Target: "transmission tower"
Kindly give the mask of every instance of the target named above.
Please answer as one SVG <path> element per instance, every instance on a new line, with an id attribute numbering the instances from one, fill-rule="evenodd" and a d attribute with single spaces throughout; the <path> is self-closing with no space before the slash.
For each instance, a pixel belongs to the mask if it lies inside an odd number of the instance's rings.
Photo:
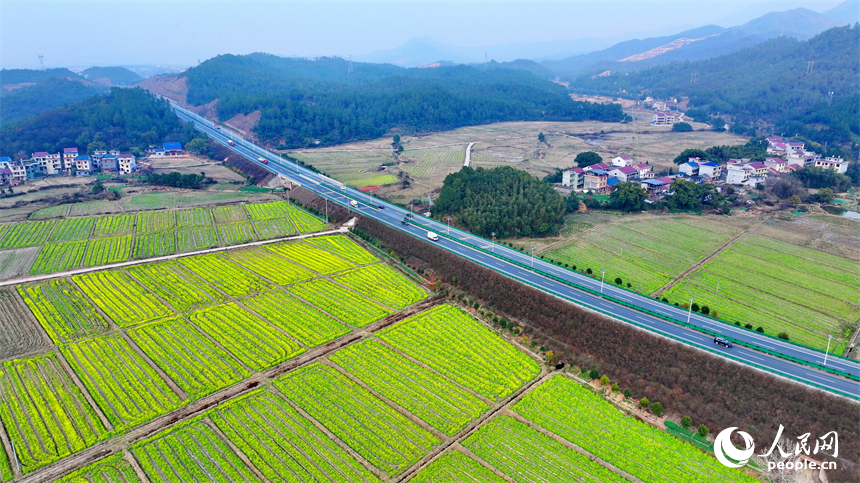
<path id="1" fill-rule="evenodd" d="M 691 73 L 691 85 L 695 85 L 697 80 L 697 73 L 693 72 L 695 73 Z"/>
<path id="2" fill-rule="evenodd" d="M 832 105 L 832 101 L 834 93 L 835 92 L 832 91 L 828 92 L 828 106 L 830 106 Z"/>
<path id="3" fill-rule="evenodd" d="M 812 61 L 808 61 L 807 66 L 807 74 L 809 74 L 812 72 L 814 64 L 815 61 L 813 59 Z"/>
<path id="4" fill-rule="evenodd" d="M 486 71 L 488 67 L 488 55 L 486 51 L 485 53 L 485 57 L 484 70 Z"/>
<path id="5" fill-rule="evenodd" d="M 41 70 L 45 70 L 44 61 L 43 62 L 44 55 L 42 54 L 37 54 L 39 59 L 40 63 Z"/>
<path id="6" fill-rule="evenodd" d="M 353 72 L 352 58 L 350 54 L 349 58 L 348 69 L 348 74 L 352 74 Z"/>

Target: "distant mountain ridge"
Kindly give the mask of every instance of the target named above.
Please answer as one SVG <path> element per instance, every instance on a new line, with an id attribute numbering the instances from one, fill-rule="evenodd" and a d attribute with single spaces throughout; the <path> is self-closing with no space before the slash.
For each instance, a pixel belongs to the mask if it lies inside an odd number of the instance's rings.
<path id="1" fill-rule="evenodd" d="M 95 82 L 117 86 L 123 86 L 132 85 L 143 80 L 143 77 L 132 71 L 123 67 L 90 67 L 80 73 L 87 79 Z"/>

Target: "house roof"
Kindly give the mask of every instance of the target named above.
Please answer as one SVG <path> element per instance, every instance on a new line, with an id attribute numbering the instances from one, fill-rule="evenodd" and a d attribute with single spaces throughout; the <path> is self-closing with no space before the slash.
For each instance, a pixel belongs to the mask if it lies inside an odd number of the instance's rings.
<path id="1" fill-rule="evenodd" d="M 571 172 L 581 174 L 585 171 L 581 168 L 572 168 L 566 171 Z"/>
<path id="2" fill-rule="evenodd" d="M 166 150 L 162 149 L 155 149 L 155 152 L 163 152 Z"/>
<path id="3" fill-rule="evenodd" d="M 769 143 L 782 142 L 783 140 L 783 138 L 782 137 L 774 136 L 772 137 L 768 137 L 767 140 Z"/>
<path id="4" fill-rule="evenodd" d="M 607 181 L 607 186 L 612 186 L 618 184 L 622 182 L 621 180 L 615 177 L 609 177 Z"/>
<path id="5" fill-rule="evenodd" d="M 761 162 L 752 162 L 754 163 L 749 163 L 749 167 L 750 166 L 756 169 L 762 169 L 767 167 Z"/>
<path id="6" fill-rule="evenodd" d="M 655 117 L 668 117 L 669 115 L 665 113 L 659 112 L 654 114 Z"/>
<path id="7" fill-rule="evenodd" d="M 633 165 L 633 167 L 639 170 L 650 169 L 650 165 L 649 165 L 646 163 L 639 163 L 641 164 L 637 164 Z"/>
<path id="8" fill-rule="evenodd" d="M 85 160 L 89 160 L 91 159 L 90 156 L 86 155 L 81 155 L 83 156 L 78 156 L 74 159 L 77 161 L 78 160 L 84 161 Z"/>
<path id="9" fill-rule="evenodd" d="M 121 154 L 117 157 L 120 159 L 127 159 L 134 158 L 134 155 L 126 153 L 127 154 Z"/>
<path id="10" fill-rule="evenodd" d="M 181 150 L 182 148 L 180 143 L 178 142 L 170 142 L 166 143 L 163 143 L 163 146 L 164 150 Z"/>
<path id="11" fill-rule="evenodd" d="M 3 168 L 1 169 L 0 170 L 0 174 L 10 174 L 13 172 L 9 169 L 7 168 Z"/>
<path id="12" fill-rule="evenodd" d="M 656 178 L 666 184 L 672 183 L 674 181 L 672 178 L 668 177 L 667 177 Z"/>
<path id="13" fill-rule="evenodd" d="M 795 141 L 790 141 L 784 144 L 794 147 L 800 147 L 804 146 L 804 143 L 803 142 Z"/>
<path id="14" fill-rule="evenodd" d="M 714 162 L 710 161 L 702 163 L 699 163 L 700 166 L 719 167 L 720 165 Z"/>
<path id="15" fill-rule="evenodd" d="M 688 166 L 694 168 L 698 168 L 699 166 L 698 162 L 690 161 L 688 162 L 683 164 L 683 166 Z"/>
<path id="16" fill-rule="evenodd" d="M 595 169 L 605 170 L 609 168 L 610 167 L 606 164 L 601 162 L 593 165 L 588 166 L 584 169 L 594 170 Z"/>
<path id="17" fill-rule="evenodd" d="M 63 152 L 66 153 L 76 153 L 78 152 L 78 148 L 77 147 L 74 147 L 70 148 L 63 148 Z"/>
<path id="18" fill-rule="evenodd" d="M 36 152 L 31 155 L 34 157 L 44 157 L 48 155 L 48 153 L 43 151 L 41 152 Z"/>
<path id="19" fill-rule="evenodd" d="M 119 157 L 116 155 L 106 155 L 102 156 L 102 159 L 116 159 Z"/>
<path id="20" fill-rule="evenodd" d="M 586 174 L 591 174 L 601 176 L 608 176 L 608 174 L 605 170 L 599 169 L 592 169 Z"/>
<path id="21" fill-rule="evenodd" d="M 623 167 L 620 167 L 613 170 L 614 171 L 619 171 L 625 174 L 629 174 L 638 173 L 637 169 L 631 166 L 627 166 Z"/>
<path id="22" fill-rule="evenodd" d="M 661 186 L 667 184 L 666 182 L 661 180 L 662 179 L 649 179 L 642 182 L 652 186 Z"/>
<path id="23" fill-rule="evenodd" d="M 11 158 L 7 157 L 3 156 L 5 157 L 0 157 L 0 162 L 10 162 L 12 161 Z"/>
<path id="24" fill-rule="evenodd" d="M 632 160 L 633 159 L 626 155 L 622 155 L 615 158 L 617 159 L 619 158 L 623 160 L 628 161 Z"/>

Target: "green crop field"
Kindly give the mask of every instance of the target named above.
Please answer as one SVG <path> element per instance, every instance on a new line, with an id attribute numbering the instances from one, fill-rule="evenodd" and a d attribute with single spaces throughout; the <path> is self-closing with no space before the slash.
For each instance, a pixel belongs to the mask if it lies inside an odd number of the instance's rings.
<path id="1" fill-rule="evenodd" d="M 413 464 L 440 442 L 437 438 L 376 398 L 371 393 L 328 366 L 314 364 L 289 373 L 274 383 L 286 396 L 372 464 L 392 476 L 401 472 Z"/>
<path id="2" fill-rule="evenodd" d="M 0 417 L 10 438 L 16 445 L 16 455 L 25 473 L 86 448 L 107 435 L 107 431 L 77 387 L 62 367 L 55 353 L 51 352 L 38 356 L 4 362 L 0 374 Z"/>
<path id="3" fill-rule="evenodd" d="M 690 263 L 673 258 L 679 256 L 676 249 L 665 249 L 657 251 L 657 247 L 666 247 L 660 242 L 644 237 L 632 237 L 628 240 L 616 238 L 607 234 L 602 230 L 594 230 L 585 234 L 580 238 L 603 249 L 613 257 L 622 257 L 627 260 L 644 265 L 671 276 L 677 276 L 689 267 Z M 576 254 L 576 248 L 573 248 L 573 253 Z M 645 248 L 641 245 L 650 245 Z"/>
<path id="4" fill-rule="evenodd" d="M 316 248 L 300 242 L 285 242 L 266 246 L 266 249 L 270 250 L 294 262 L 321 274 L 326 275 L 353 268 L 354 264 L 344 259 L 335 256 L 326 251 Z"/>
<path id="5" fill-rule="evenodd" d="M 0 248 L 17 248 L 21 247 L 43 245 L 51 232 L 56 222 L 53 220 L 46 220 L 40 221 L 16 223 L 10 226 L 0 241 Z"/>
<path id="6" fill-rule="evenodd" d="M 845 258 L 839 257 L 822 252 L 779 241 L 750 236 L 732 245 L 731 250 L 739 252 L 793 269 L 822 277 L 833 281 L 860 288 L 860 263 Z"/>
<path id="7" fill-rule="evenodd" d="M 275 202 L 250 204 L 246 205 L 247 210 L 252 220 L 257 221 L 279 218 L 285 218 L 289 216 L 287 209 L 288 203 L 285 201 L 279 201 Z"/>
<path id="8" fill-rule="evenodd" d="M 313 347 L 326 343 L 350 332 L 352 329 L 322 312 L 301 302 L 281 291 L 273 291 L 243 299 L 243 304 L 306 346 Z"/>
<path id="9" fill-rule="evenodd" d="M 112 236 L 127 235 L 133 234 L 134 230 L 135 214 L 124 214 L 122 215 L 114 215 L 98 218 L 96 224 L 95 229 L 92 236 L 96 238 Z"/>
<path id="10" fill-rule="evenodd" d="M 30 274 L 43 274 L 63 271 L 78 267 L 81 265 L 87 245 L 87 240 L 76 241 L 60 243 L 49 243 L 44 245 L 40 251 L 30 270 Z"/>
<path id="11" fill-rule="evenodd" d="M 40 209 L 30 214 L 28 218 L 32 220 L 38 220 L 62 217 L 68 215 L 70 204 L 62 204 L 64 205 L 59 205 Z"/>
<path id="12" fill-rule="evenodd" d="M 271 289 L 275 286 L 242 269 L 219 255 L 213 254 L 182 258 L 179 262 L 194 273 L 229 295 L 235 297 L 241 297 Z"/>
<path id="13" fill-rule="evenodd" d="M 370 388 L 416 416 L 434 428 L 450 436 L 454 435 L 467 424 L 490 408 L 477 397 L 459 388 L 449 380 L 439 374 L 405 359 L 398 353 L 376 339 L 370 339 L 352 345 L 333 354 L 330 359 L 363 382 Z"/>
<path id="14" fill-rule="evenodd" d="M 134 351 L 129 343 L 117 333 L 89 339 L 61 347 L 64 356 L 115 429 L 127 428 L 165 413 L 179 406 L 181 402 L 179 398 L 147 363 Z"/>
<path id="15" fill-rule="evenodd" d="M 393 175 L 381 175 L 367 178 L 363 178 L 351 180 L 346 181 L 346 184 L 353 187 L 357 187 L 372 186 L 383 185 L 397 182 L 398 178 Z"/>
<path id="16" fill-rule="evenodd" d="M 172 230 L 175 225 L 175 216 L 173 211 L 153 211 L 138 214 L 136 221 L 136 235 L 161 232 Z"/>
<path id="17" fill-rule="evenodd" d="M 161 302 L 127 274 L 121 271 L 99 271 L 73 276 L 75 282 L 103 312 L 111 318 L 117 325 L 124 327 L 146 322 L 170 315 L 173 313 Z"/>
<path id="18" fill-rule="evenodd" d="M 191 399 L 196 399 L 249 377 L 251 373 L 244 369 L 237 360 L 206 338 L 196 329 L 181 318 L 177 317 L 148 324 L 134 329 L 128 333 L 134 341 L 187 395 Z"/>
<path id="19" fill-rule="evenodd" d="M 210 226 L 213 222 L 209 208 L 192 208 L 176 211 L 176 223 L 178 228 L 184 228 L 198 226 Z"/>
<path id="20" fill-rule="evenodd" d="M 226 435 L 250 460 L 270 482 L 287 482 L 378 483 L 379 479 L 308 420 L 301 415 L 288 403 L 270 389 L 264 389 L 225 404 L 213 411 L 211 418 Z"/>
<path id="21" fill-rule="evenodd" d="M 89 237 L 93 230 L 96 218 L 91 217 L 85 218 L 70 218 L 57 221 L 55 227 L 47 241 L 50 242 L 61 242 L 85 240 Z"/>
<path id="22" fill-rule="evenodd" d="M 143 195 L 136 195 L 131 197 L 130 201 L 124 203 L 125 210 L 130 211 L 137 211 L 161 209 L 173 207 L 174 201 L 174 194 L 145 194 Z"/>
<path id="23" fill-rule="evenodd" d="M 447 452 L 420 471 L 416 476 L 409 480 L 412 483 L 502 483 L 506 481 L 478 462 L 458 451 L 452 450 Z"/>
<path id="24" fill-rule="evenodd" d="M 376 257 L 347 237 L 342 235 L 331 235 L 311 238 L 306 240 L 306 242 L 316 247 L 327 251 L 358 265 L 374 263 L 378 261 Z"/>
<path id="25" fill-rule="evenodd" d="M 218 225 L 217 227 L 222 245 L 234 245 L 246 243 L 258 240 L 252 223 L 233 223 L 231 224 Z"/>
<path id="26" fill-rule="evenodd" d="M 425 364 L 463 386 L 493 401 L 500 401 L 540 374 L 540 365 L 473 319 L 466 313 L 450 305 L 443 305 L 409 318 L 379 333 L 379 337 L 396 349 Z M 481 347 L 482 351 L 473 351 L 472 347 Z"/>
<path id="27" fill-rule="evenodd" d="M 137 476 L 132 466 L 124 459 L 122 454 L 114 454 L 85 467 L 66 476 L 59 480 L 57 483 L 140 483 L 140 479 Z"/>
<path id="28" fill-rule="evenodd" d="M 610 482 L 628 482 L 621 475 L 613 472 L 574 450 L 569 448 L 521 422 L 509 416 L 502 415 L 497 417 L 485 425 L 464 441 L 464 446 L 483 460 L 518 482 L 542 481 L 545 476 L 552 475 L 553 481 L 591 481 L 603 483 Z M 512 459 L 510 455 L 517 455 L 517 459 Z"/>
<path id="29" fill-rule="evenodd" d="M 556 376 L 529 393 L 512 408 L 515 412 L 588 451 L 598 457 L 644 481 L 665 482 L 697 481 L 706 482 L 747 481 L 751 483 L 759 481 L 738 471 L 725 467 L 707 454 L 667 433 L 624 414 L 592 391 L 562 376 Z"/>
<path id="30" fill-rule="evenodd" d="M 231 205 L 227 206 L 217 206 L 212 209 L 216 223 L 219 224 L 229 223 L 246 222 L 250 219 L 246 210 L 243 205 Z"/>
<path id="31" fill-rule="evenodd" d="M 290 286 L 289 291 L 341 320 L 353 326 L 362 327 L 390 315 L 393 311 L 362 297 L 356 293 L 336 284 L 324 279 L 318 279 L 313 281 Z"/>
<path id="32" fill-rule="evenodd" d="M 291 219 L 287 218 L 280 218 L 276 219 L 271 219 L 253 222 L 254 227 L 256 232 L 260 235 L 261 239 L 270 239 L 287 237 L 298 233 Z"/>
<path id="33" fill-rule="evenodd" d="M 77 203 L 72 203 L 69 212 L 69 216 L 93 215 L 115 213 L 122 211 L 120 207 L 115 203 L 111 201 L 89 201 L 91 202 Z"/>
<path id="34" fill-rule="evenodd" d="M 206 283 L 182 269 L 176 260 L 154 264 L 143 264 L 135 266 L 129 268 L 129 273 L 150 290 L 164 300 L 177 311 L 183 312 L 220 303 L 226 300 L 226 296 L 211 287 Z"/>
<path id="35" fill-rule="evenodd" d="M 19 293 L 36 318 L 54 342 L 59 344 L 102 333 L 107 330 L 108 324 L 104 319 L 86 299 L 83 294 L 68 280 L 61 279 L 47 281 L 32 285 L 17 286 Z"/>
<path id="36" fill-rule="evenodd" d="M 177 252 L 187 252 L 201 250 L 216 247 L 218 246 L 218 239 L 214 227 L 210 226 L 199 226 L 199 227 L 177 230 L 175 233 Z"/>
<path id="37" fill-rule="evenodd" d="M 193 421 L 163 432 L 132 447 L 131 451 L 150 480 L 156 482 L 203 482 L 207 481 L 218 482 L 260 482 L 260 480 L 214 431 L 202 421 Z"/>
<path id="38" fill-rule="evenodd" d="M 328 225 L 326 225 L 324 221 L 298 208 L 288 204 L 285 208 L 289 214 L 289 216 L 296 226 L 300 233 L 310 233 L 329 229 Z"/>
<path id="39" fill-rule="evenodd" d="M 284 336 L 276 329 L 233 303 L 229 303 L 197 311 L 188 315 L 189 320 L 205 333 L 223 346 L 234 356 L 252 370 L 261 371 L 294 357 L 305 351 L 297 343 Z"/>
<path id="40" fill-rule="evenodd" d="M 84 259 L 82 265 L 85 267 L 97 266 L 126 261 L 131 257 L 133 237 L 130 235 L 115 237 L 94 239 L 89 241 Z"/>
<path id="41" fill-rule="evenodd" d="M 382 264 L 376 264 L 359 268 L 333 277 L 334 280 L 376 301 L 399 310 L 407 306 L 427 298 L 427 293 L 405 276 L 392 268 Z"/>
<path id="42" fill-rule="evenodd" d="M 226 252 L 226 256 L 244 268 L 280 285 L 288 285 L 313 278 L 315 275 L 311 272 L 286 260 L 273 252 L 259 247 L 245 249 Z"/>
<path id="43" fill-rule="evenodd" d="M 163 231 L 165 232 L 152 233 L 144 235 L 139 235 L 135 237 L 135 243 L 133 255 L 134 259 L 140 259 L 164 256 L 172 254 L 176 251 L 176 245 L 173 231 Z"/>

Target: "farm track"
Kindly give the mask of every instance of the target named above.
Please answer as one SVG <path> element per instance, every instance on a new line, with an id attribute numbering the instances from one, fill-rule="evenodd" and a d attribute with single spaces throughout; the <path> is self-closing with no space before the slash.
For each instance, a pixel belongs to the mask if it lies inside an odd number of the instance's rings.
<path id="1" fill-rule="evenodd" d="M 267 370 L 255 374 L 241 382 L 216 392 L 128 430 L 122 437 L 100 442 L 80 452 L 65 458 L 56 464 L 35 471 L 16 481 L 21 482 L 31 482 L 52 481 L 112 453 L 121 452 L 134 443 L 145 439 L 177 423 L 199 415 L 226 401 L 250 392 L 288 372 L 327 356 L 331 353 L 356 341 L 364 339 L 382 329 L 439 304 L 444 299 L 439 295 L 427 299 L 345 336 L 308 351 Z"/>

